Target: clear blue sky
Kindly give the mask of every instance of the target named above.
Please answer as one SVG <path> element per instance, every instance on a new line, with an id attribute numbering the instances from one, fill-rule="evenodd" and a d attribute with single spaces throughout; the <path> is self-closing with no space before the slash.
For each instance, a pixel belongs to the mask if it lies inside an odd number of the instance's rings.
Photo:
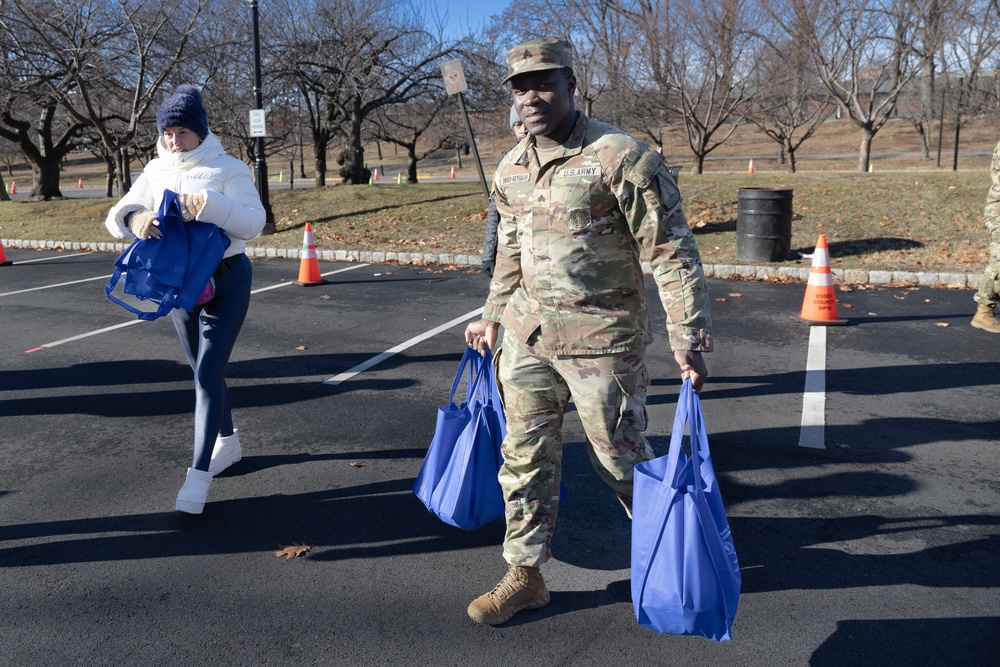
<path id="1" fill-rule="evenodd" d="M 507 6 L 510 0 L 431 0 L 440 12 L 448 11 L 448 21 L 446 27 L 451 36 L 458 36 L 485 25 L 492 14 L 500 14 Z"/>

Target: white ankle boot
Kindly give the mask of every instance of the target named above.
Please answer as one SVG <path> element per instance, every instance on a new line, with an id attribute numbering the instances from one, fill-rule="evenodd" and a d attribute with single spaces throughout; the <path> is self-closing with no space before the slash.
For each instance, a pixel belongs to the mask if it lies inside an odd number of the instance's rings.
<path id="1" fill-rule="evenodd" d="M 210 472 L 201 471 L 194 468 L 188 468 L 185 482 L 178 494 L 174 510 L 194 514 L 201 514 L 214 477 Z"/>
<path id="2" fill-rule="evenodd" d="M 241 446 L 238 437 L 238 430 L 234 429 L 234 432 L 230 435 L 225 437 L 221 436 L 217 437 L 210 462 L 209 471 L 212 475 L 216 475 L 220 473 L 231 465 L 241 460 L 242 456 Z"/>

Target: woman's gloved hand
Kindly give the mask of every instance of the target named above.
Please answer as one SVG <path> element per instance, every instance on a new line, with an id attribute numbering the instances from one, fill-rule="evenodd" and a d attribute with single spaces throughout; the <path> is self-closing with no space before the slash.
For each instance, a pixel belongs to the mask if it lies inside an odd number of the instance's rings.
<path id="1" fill-rule="evenodd" d="M 162 231 L 158 228 L 159 222 L 155 213 L 144 209 L 136 211 L 129 216 L 129 227 L 136 237 L 143 240 L 150 239 L 159 239 L 162 235 Z"/>
<path id="2" fill-rule="evenodd" d="M 180 206 L 182 219 L 186 222 L 196 220 L 197 215 L 205 204 L 205 196 L 198 194 L 178 194 L 178 202 Z"/>

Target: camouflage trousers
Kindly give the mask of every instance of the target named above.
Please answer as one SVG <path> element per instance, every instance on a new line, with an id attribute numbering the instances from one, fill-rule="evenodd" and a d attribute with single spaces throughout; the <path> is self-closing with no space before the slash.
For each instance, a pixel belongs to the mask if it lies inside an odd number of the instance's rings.
<path id="1" fill-rule="evenodd" d="M 979 289 L 974 297 L 975 302 L 995 308 L 1000 300 L 1000 225 L 992 221 L 987 221 L 986 225 L 990 235 L 990 259 L 980 283 Z"/>
<path id="2" fill-rule="evenodd" d="M 601 478 L 616 492 L 628 497 L 632 496 L 633 468 L 637 463 L 651 459 L 654 455 L 643 433 L 646 428 L 646 389 L 649 382 L 643 350 L 620 354 L 551 357 L 540 354 L 533 345 L 523 343 L 507 335 L 498 354 L 498 374 L 506 415 L 508 432 L 502 446 L 503 462 L 499 475 L 506 505 L 506 530 L 503 556 L 511 565 L 538 566 L 550 558 L 550 545 L 559 506 L 562 450 L 561 429 L 569 401 L 573 400 L 587 436 L 586 448 L 592 464 Z"/>

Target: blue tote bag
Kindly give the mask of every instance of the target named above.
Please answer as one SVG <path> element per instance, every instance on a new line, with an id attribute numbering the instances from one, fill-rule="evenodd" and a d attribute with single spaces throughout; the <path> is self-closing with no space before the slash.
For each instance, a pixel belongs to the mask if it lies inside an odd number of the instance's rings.
<path id="1" fill-rule="evenodd" d="M 500 403 L 490 352 L 483 356 L 469 347 L 465 352 L 452 387 L 448 405 L 439 408 L 434 436 L 414 486 L 414 492 L 431 512 L 448 524 L 467 530 L 473 530 L 504 514 L 504 503 L 497 475 L 502 461 L 500 448 L 505 432 L 505 421 Z M 455 405 L 455 395 L 466 370 L 468 374 L 465 402 Z"/>
<path id="2" fill-rule="evenodd" d="M 155 320 L 177 307 L 191 312 L 222 259 L 231 241 L 213 224 L 194 221 L 184 223 L 182 218 L 177 193 L 165 189 L 157 215 L 163 236 L 158 239 L 135 240 L 115 261 L 115 270 L 104 291 L 108 298 L 143 320 Z M 142 310 L 116 297 L 112 292 L 119 281 L 123 282 L 123 292 L 142 301 L 148 300 L 157 305 L 156 310 Z"/>
<path id="3" fill-rule="evenodd" d="M 635 466 L 631 559 L 632 595 L 636 616 L 640 625 L 662 633 L 703 636 L 714 641 L 731 640 L 731 628 L 736 612 L 742 582 L 736 553 L 712 463 L 700 400 L 686 379 L 679 396 L 668 455 Z M 687 456 L 682 447 L 685 424 L 690 428 L 691 455 Z"/>

